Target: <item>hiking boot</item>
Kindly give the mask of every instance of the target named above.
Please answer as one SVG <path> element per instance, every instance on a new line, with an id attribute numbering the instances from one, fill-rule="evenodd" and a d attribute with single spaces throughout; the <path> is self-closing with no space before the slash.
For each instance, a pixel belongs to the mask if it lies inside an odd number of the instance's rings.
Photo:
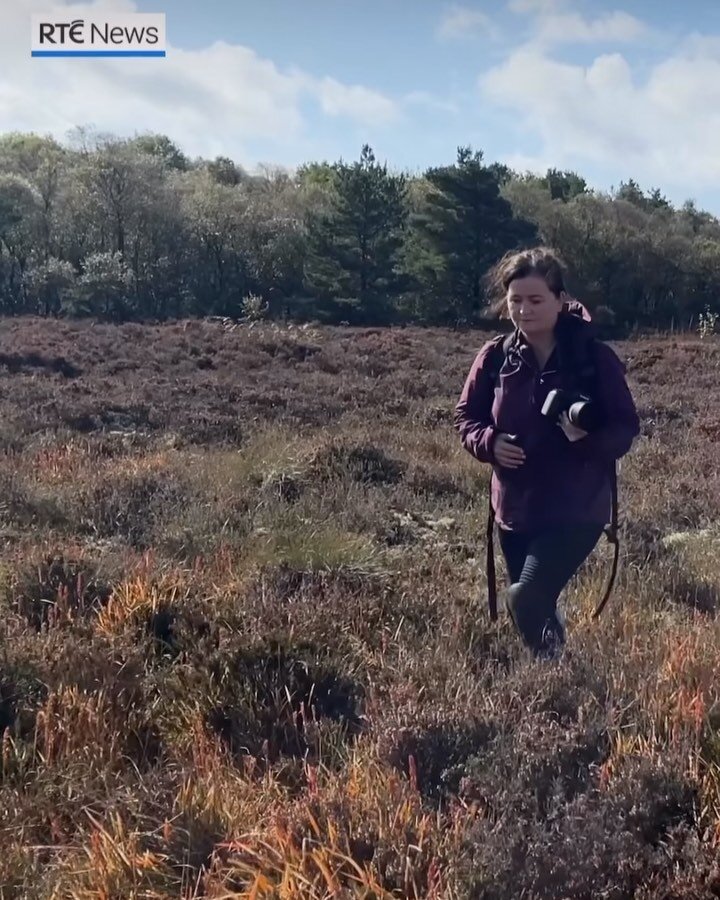
<path id="1" fill-rule="evenodd" d="M 556 617 L 554 620 L 549 620 L 544 627 L 538 649 L 536 651 L 536 657 L 545 660 L 552 660 L 558 658 L 562 653 L 565 643 L 565 638 L 564 629 Z"/>

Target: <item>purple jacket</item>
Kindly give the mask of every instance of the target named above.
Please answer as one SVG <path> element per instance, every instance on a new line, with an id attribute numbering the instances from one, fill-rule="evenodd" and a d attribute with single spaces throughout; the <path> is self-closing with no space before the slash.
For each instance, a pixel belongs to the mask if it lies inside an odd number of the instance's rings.
<path id="1" fill-rule="evenodd" d="M 454 422 L 466 450 L 480 461 L 492 464 L 491 501 L 499 527 L 517 531 L 533 530 L 559 524 L 589 523 L 606 524 L 610 521 L 611 503 L 610 471 L 613 462 L 627 453 L 639 431 L 638 415 L 625 378 L 625 368 L 612 349 L 599 341 L 595 341 L 596 399 L 604 409 L 607 424 L 577 442 L 570 442 L 560 428 L 540 413 L 549 390 L 564 386 L 558 368 L 557 350 L 553 352 L 544 370 L 540 373 L 532 349 L 521 338 L 516 350 L 507 355 L 493 392 L 489 373 L 491 342 L 483 345 L 472 365 L 456 408 Z M 525 464 L 511 471 L 496 464 L 493 454 L 494 437 L 500 432 L 518 435 L 526 455 Z"/>

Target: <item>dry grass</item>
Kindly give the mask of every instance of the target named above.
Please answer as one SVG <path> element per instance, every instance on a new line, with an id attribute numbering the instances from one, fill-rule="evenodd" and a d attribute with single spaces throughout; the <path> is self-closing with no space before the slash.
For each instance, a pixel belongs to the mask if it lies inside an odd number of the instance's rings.
<path id="1" fill-rule="evenodd" d="M 519 898 L 708 898 L 720 896 L 720 629 L 718 625 L 720 485 L 718 466 L 720 344 L 711 339 L 643 340 L 621 345 L 643 420 L 643 435 L 622 469 L 625 562 L 614 599 L 599 624 L 590 617 L 607 573 L 608 551 L 602 548 L 567 593 L 571 654 L 545 667 L 526 658 L 506 621 L 491 626 L 484 610 L 482 567 L 487 473 L 464 453 L 451 427 L 453 405 L 482 334 L 436 330 L 225 328 L 216 323 L 184 322 L 153 326 L 6 320 L 0 340 L 0 527 L 5 541 L 0 566 L 0 847 L 0 898 L 283 898 L 287 900 Z"/>

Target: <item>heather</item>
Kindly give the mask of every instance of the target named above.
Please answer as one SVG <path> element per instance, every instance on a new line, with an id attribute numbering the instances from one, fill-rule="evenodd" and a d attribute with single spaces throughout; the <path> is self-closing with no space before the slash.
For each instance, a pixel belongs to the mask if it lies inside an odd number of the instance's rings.
<path id="1" fill-rule="evenodd" d="M 4 538 L 0 572 L 0 729 L 0 898 L 487 898 L 709 898 L 718 896 L 717 841 L 720 834 L 720 661 L 717 620 L 720 483 L 717 467 L 719 345 L 715 338 L 685 335 L 617 341 L 642 418 L 642 435 L 621 468 L 622 568 L 613 598 L 599 623 L 591 616 L 609 570 L 610 548 L 603 544 L 566 594 L 570 652 L 552 665 L 528 659 L 506 620 L 490 624 L 484 604 L 484 539 L 488 472 L 465 453 L 452 426 L 452 408 L 483 332 L 440 328 L 371 328 L 181 320 L 154 325 L 21 317 L 4 320 L 0 335 L 0 526 Z"/>

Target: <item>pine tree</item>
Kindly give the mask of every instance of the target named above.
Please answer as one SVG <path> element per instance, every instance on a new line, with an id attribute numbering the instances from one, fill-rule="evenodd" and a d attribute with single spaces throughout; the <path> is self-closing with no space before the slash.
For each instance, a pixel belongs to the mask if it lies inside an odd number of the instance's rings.
<path id="1" fill-rule="evenodd" d="M 481 314 L 484 303 L 483 280 L 488 269 L 507 250 L 537 240 L 535 226 L 523 220 L 514 218 L 510 204 L 501 196 L 499 188 L 499 171 L 484 165 L 481 152 L 473 153 L 469 147 L 460 147 L 455 165 L 427 169 L 424 177 L 430 186 L 425 196 L 422 208 L 411 216 L 413 235 L 407 263 L 409 269 L 416 277 L 421 288 L 432 292 L 437 311 L 435 318 L 455 317 L 465 319 L 477 318 Z M 434 278 L 430 285 L 426 278 L 431 270 Z"/>
<path id="2" fill-rule="evenodd" d="M 558 199 L 566 202 L 581 194 L 587 193 L 588 189 L 586 180 L 581 176 L 571 171 L 561 171 L 555 168 L 549 168 L 545 176 L 541 179 L 541 183 L 547 187 L 553 200 Z"/>
<path id="3" fill-rule="evenodd" d="M 372 149 L 364 144 L 359 162 L 351 164 L 336 162 L 328 203 L 310 216 L 307 223 L 308 247 L 305 269 L 305 286 L 331 302 L 338 313 L 340 307 L 351 307 L 357 320 L 380 322 L 392 318 L 392 295 L 398 285 L 397 263 L 406 215 L 405 208 L 406 177 L 388 173 L 387 167 L 376 162 Z"/>

